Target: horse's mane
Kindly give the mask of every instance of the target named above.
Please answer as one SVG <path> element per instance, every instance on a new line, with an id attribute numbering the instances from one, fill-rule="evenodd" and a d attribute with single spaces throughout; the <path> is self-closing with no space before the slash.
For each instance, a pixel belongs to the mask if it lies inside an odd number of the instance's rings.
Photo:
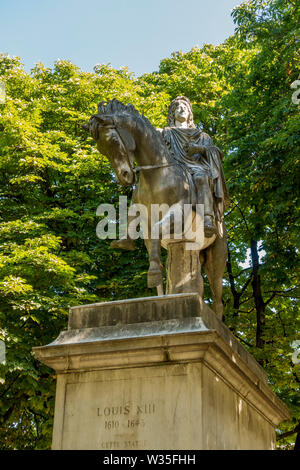
<path id="1" fill-rule="evenodd" d="M 153 127 L 149 120 L 142 114 L 140 114 L 132 104 L 125 105 L 121 102 L 115 98 L 109 101 L 101 101 L 98 105 L 98 113 L 102 115 L 121 114 L 128 114 L 132 116 L 141 118 L 145 124 L 153 129 Z"/>
<path id="2" fill-rule="evenodd" d="M 115 98 L 109 101 L 101 101 L 98 105 L 98 115 L 119 115 L 121 114 L 141 119 L 145 125 L 148 137 L 150 135 L 156 138 L 160 145 L 161 150 L 169 161 L 176 159 L 173 154 L 171 150 L 163 139 L 161 134 L 150 122 L 144 115 L 139 113 L 135 107 L 131 104 L 126 105 Z M 96 141 L 98 137 L 98 124 L 92 115 L 91 121 L 92 123 L 90 130 L 92 135 Z"/>

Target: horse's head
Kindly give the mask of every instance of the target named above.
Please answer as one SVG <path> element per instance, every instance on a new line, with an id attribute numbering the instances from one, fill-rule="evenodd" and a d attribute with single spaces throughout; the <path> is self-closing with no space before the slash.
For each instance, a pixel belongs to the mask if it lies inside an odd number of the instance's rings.
<path id="1" fill-rule="evenodd" d="M 132 135 L 128 130 L 121 126 L 116 126 L 115 121 L 112 115 L 102 114 L 98 113 L 90 118 L 88 124 L 83 126 L 84 129 L 88 131 L 97 143 L 97 147 L 99 152 L 107 156 L 114 170 L 118 182 L 124 186 L 134 185 L 135 180 L 135 174 L 133 170 L 133 153 L 135 149 L 135 141 Z"/>

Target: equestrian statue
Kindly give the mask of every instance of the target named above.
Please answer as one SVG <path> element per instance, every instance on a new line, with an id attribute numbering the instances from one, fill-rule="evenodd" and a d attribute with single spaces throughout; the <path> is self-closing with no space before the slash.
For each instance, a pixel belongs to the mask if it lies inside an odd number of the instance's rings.
<path id="1" fill-rule="evenodd" d="M 194 124 L 191 104 L 188 98 L 181 95 L 172 101 L 169 107 L 167 125 L 164 129 L 157 129 L 131 105 L 125 105 L 116 99 L 98 104 L 98 114 L 93 115 L 84 127 L 96 141 L 98 150 L 109 159 L 117 179 L 121 185 L 134 187 L 128 219 L 128 228 L 131 221 L 131 207 L 136 205 L 147 208 L 141 218 L 143 232 L 149 234 L 143 238 L 149 255 L 148 287 L 157 287 L 158 295 L 163 295 L 163 267 L 161 263 L 161 247 L 168 249 L 166 294 L 197 292 L 203 297 L 203 280 L 201 274 L 202 266 L 207 276 L 213 299 L 213 309 L 220 319 L 223 315 L 222 283 L 227 257 L 227 239 L 223 213 L 230 203 L 222 166 L 223 153 L 215 146 L 210 136 Z M 186 214 L 186 207 L 191 208 L 190 224 L 203 236 L 186 237 L 181 215 Z M 112 248 L 134 249 L 134 241 L 128 229 L 125 237 L 111 243 Z M 154 222 L 150 214 L 154 207 L 164 208 Z M 200 213 L 201 223 L 197 225 L 197 217 Z M 203 210 L 198 212 L 199 206 Z"/>

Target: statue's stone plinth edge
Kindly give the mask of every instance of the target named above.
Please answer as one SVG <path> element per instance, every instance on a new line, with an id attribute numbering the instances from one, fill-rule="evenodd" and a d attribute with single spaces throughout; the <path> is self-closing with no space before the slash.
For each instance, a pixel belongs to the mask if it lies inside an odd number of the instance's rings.
<path id="1" fill-rule="evenodd" d="M 72 308 L 70 314 L 69 329 L 62 332 L 54 342 L 46 346 L 34 348 L 35 357 L 61 374 L 112 369 L 123 369 L 135 367 L 145 367 L 171 364 L 203 362 L 258 410 L 273 426 L 289 418 L 289 411 L 268 386 L 266 373 L 208 306 L 204 304 L 198 294 L 178 294 L 166 296 L 136 299 L 96 304 Z M 125 323 L 129 319 L 132 323 Z"/>
<path id="2" fill-rule="evenodd" d="M 190 293 L 186 294 L 178 294 L 140 298 L 128 299 L 70 307 L 68 329 L 76 329 L 107 326 L 132 324 L 153 321 L 165 320 L 195 316 L 201 311 L 208 308 L 203 302 L 198 293 Z"/>
<path id="3" fill-rule="evenodd" d="M 116 349 L 116 341 L 122 341 L 137 340 L 147 338 L 150 343 L 152 337 L 163 336 L 174 334 L 192 333 L 215 330 L 224 341 L 256 374 L 263 382 L 267 382 L 267 375 L 263 369 L 240 343 L 226 326 L 204 302 L 198 293 L 185 293 L 168 295 L 98 303 L 74 307 L 70 308 L 68 330 L 61 332 L 58 338 L 52 343 L 46 346 L 34 348 L 35 354 L 41 351 L 52 350 L 59 347 L 58 352 L 64 346 L 85 345 L 88 349 L 88 343 L 105 342 L 108 349 L 108 342 L 114 341 L 112 347 Z"/>

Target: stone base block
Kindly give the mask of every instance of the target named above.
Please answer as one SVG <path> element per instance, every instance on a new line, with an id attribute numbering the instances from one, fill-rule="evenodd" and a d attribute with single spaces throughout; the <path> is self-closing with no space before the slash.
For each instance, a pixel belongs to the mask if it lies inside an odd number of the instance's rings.
<path id="1" fill-rule="evenodd" d="M 179 294 L 166 296 L 90 305 L 71 308 L 68 330 L 61 333 L 57 340 L 47 346 L 34 348 L 36 357 L 57 371 L 57 385 L 53 439 L 53 449 L 90 449 L 113 450 L 135 449 L 160 450 L 235 449 L 275 449 L 274 427 L 289 417 L 289 411 L 268 387 L 266 374 L 226 327 L 202 301 L 197 294 Z"/>

